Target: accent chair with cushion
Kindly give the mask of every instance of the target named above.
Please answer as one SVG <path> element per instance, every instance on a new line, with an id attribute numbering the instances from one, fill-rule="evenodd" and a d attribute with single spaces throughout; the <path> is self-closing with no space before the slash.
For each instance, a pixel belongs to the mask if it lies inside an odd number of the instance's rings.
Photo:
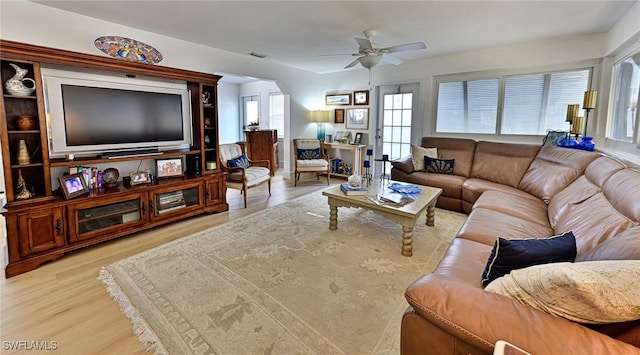
<path id="1" fill-rule="evenodd" d="M 330 170 L 329 157 L 324 152 L 321 141 L 318 139 L 301 139 L 293 139 L 294 147 L 294 153 L 296 154 L 295 165 L 295 181 L 294 186 L 296 186 L 301 173 L 315 173 L 318 180 L 321 173 L 325 173 L 327 177 L 327 184 L 330 185 Z"/>
<path id="2" fill-rule="evenodd" d="M 271 179 L 270 166 L 270 162 L 266 160 L 253 161 L 247 158 L 242 148 L 239 144 L 232 144 L 221 144 L 219 147 L 219 153 L 222 170 L 228 173 L 227 178 L 227 187 L 240 190 L 244 198 L 244 207 L 247 208 L 247 190 L 266 182 L 268 186 L 269 195 L 271 195 L 270 186 Z"/>

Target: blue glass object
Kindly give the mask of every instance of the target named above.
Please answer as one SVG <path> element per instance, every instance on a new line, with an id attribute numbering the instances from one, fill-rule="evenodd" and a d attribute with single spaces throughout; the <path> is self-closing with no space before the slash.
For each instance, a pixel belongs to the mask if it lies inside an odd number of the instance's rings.
<path id="1" fill-rule="evenodd" d="M 584 136 L 579 144 L 580 149 L 582 149 L 588 151 L 592 151 L 595 149 L 595 145 L 593 142 L 593 137 Z"/>
<path id="2" fill-rule="evenodd" d="M 320 122 L 322 123 L 318 123 L 317 132 L 317 139 L 324 141 L 325 139 L 325 128 L 324 123 Z"/>

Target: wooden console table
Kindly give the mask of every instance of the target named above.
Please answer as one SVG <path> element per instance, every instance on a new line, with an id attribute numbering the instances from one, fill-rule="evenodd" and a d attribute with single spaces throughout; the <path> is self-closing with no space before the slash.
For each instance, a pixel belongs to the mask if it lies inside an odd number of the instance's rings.
<path id="1" fill-rule="evenodd" d="M 323 145 L 323 149 L 331 149 L 343 151 L 348 151 L 351 155 L 353 159 L 353 167 L 352 174 L 356 174 L 362 176 L 362 171 L 364 163 L 364 159 L 366 152 L 367 145 L 358 145 L 339 143 L 328 143 L 324 142 Z M 348 177 L 350 174 L 331 173 L 332 176 Z M 334 155 L 329 153 L 326 153 L 331 157 Z"/>

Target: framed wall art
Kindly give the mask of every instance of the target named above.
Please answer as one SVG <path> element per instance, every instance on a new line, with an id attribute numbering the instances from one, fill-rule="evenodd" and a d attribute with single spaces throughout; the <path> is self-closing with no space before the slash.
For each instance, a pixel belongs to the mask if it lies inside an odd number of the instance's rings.
<path id="1" fill-rule="evenodd" d="M 366 130 L 368 129 L 369 113 L 369 108 L 353 108 L 349 109 L 346 109 L 346 129 L 353 129 Z"/>
<path id="2" fill-rule="evenodd" d="M 339 124 L 343 124 L 345 121 L 345 109 L 335 109 L 334 122 L 334 123 Z"/>
<path id="3" fill-rule="evenodd" d="M 78 173 L 76 174 L 66 175 L 58 178 L 60 189 L 64 196 L 67 200 L 89 193 L 89 190 L 84 177 L 82 173 Z"/>
<path id="4" fill-rule="evenodd" d="M 181 157 L 176 157 L 174 158 L 160 159 L 156 159 L 156 178 L 178 177 L 183 175 L 183 166 Z"/>
<path id="5" fill-rule="evenodd" d="M 365 90 L 361 91 L 354 91 L 353 95 L 354 101 L 354 105 L 369 105 L 369 92 L 368 90 Z"/>
<path id="6" fill-rule="evenodd" d="M 353 143 L 357 145 L 358 145 L 362 144 L 363 134 L 362 132 L 359 132 L 355 134 L 355 137 Z"/>
<path id="7" fill-rule="evenodd" d="M 329 94 L 325 95 L 325 103 L 327 106 L 344 105 L 351 105 L 352 95 L 351 93 L 346 93 L 344 94 Z"/>

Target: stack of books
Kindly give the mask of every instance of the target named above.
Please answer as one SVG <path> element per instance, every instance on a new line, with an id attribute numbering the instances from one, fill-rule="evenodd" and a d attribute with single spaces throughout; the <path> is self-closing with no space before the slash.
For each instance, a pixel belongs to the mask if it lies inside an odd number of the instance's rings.
<path id="1" fill-rule="evenodd" d="M 157 208 L 158 214 L 165 213 L 174 210 L 186 207 L 186 202 L 184 198 L 183 191 L 181 190 L 167 193 L 158 196 L 158 204 Z"/>
<path id="2" fill-rule="evenodd" d="M 361 186 L 357 188 L 352 187 L 347 183 L 343 183 L 340 185 L 342 192 L 346 195 L 366 195 L 368 191 L 364 186 Z"/>

